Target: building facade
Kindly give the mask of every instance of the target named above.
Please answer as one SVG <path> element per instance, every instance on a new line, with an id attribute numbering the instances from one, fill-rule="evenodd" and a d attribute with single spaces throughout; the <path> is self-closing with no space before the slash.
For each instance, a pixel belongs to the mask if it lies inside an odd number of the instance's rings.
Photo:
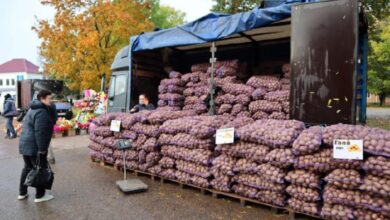
<path id="1" fill-rule="evenodd" d="M 16 94 L 16 89 L 17 81 L 29 79 L 43 79 L 43 74 L 39 72 L 39 67 L 36 65 L 25 59 L 13 59 L 0 65 L 0 92 L 1 94 L 5 93 L 9 93 L 13 95 Z"/>

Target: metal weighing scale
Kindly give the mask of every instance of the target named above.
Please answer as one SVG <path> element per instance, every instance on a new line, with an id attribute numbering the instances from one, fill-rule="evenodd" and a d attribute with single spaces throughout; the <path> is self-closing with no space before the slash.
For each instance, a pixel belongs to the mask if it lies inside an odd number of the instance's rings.
<path id="1" fill-rule="evenodd" d="M 134 193 L 143 192 L 147 190 L 148 189 L 148 185 L 136 178 L 127 179 L 126 162 L 126 158 L 124 150 L 132 148 L 132 144 L 130 140 L 124 139 L 122 139 L 118 141 L 117 147 L 118 149 L 123 151 L 123 170 L 124 178 L 125 179 L 116 181 L 116 184 L 123 193 Z"/>

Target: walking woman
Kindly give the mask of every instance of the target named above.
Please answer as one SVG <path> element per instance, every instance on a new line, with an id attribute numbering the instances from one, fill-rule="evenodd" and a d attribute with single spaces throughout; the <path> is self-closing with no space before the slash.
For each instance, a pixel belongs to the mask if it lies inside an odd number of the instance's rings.
<path id="1" fill-rule="evenodd" d="M 43 90 L 38 93 L 37 100 L 33 100 L 23 122 L 23 130 L 19 142 L 19 152 L 23 155 L 24 165 L 21 176 L 19 194 L 18 199 L 21 200 L 28 198 L 28 187 L 24 185 L 27 175 L 36 164 L 38 159 L 40 160 L 40 166 L 43 168 L 47 168 L 48 164 L 47 158 L 48 150 L 53 132 L 53 128 L 55 121 L 55 113 L 51 107 L 52 94 L 48 91 Z M 45 188 L 36 188 L 35 203 L 48 201 L 54 198 L 52 195 L 45 194 Z"/>
<path id="2" fill-rule="evenodd" d="M 7 134 L 5 138 L 7 138 L 12 139 L 17 137 L 17 135 L 13 125 L 13 119 L 17 114 L 16 106 L 12 97 L 10 94 L 6 94 L 4 98 L 5 98 L 4 106 L 4 110 L 3 115 L 6 119 L 6 124 Z"/>

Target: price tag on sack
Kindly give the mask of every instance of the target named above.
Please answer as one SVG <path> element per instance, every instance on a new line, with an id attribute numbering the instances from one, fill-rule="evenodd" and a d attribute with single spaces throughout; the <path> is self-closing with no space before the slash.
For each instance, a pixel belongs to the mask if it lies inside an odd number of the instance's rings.
<path id="1" fill-rule="evenodd" d="M 120 129 L 121 121 L 117 120 L 112 120 L 111 123 L 110 130 L 116 132 L 120 132 Z"/>
<path id="2" fill-rule="evenodd" d="M 234 128 L 225 128 L 223 129 L 218 129 L 216 132 L 216 144 L 229 144 L 234 143 Z"/>
<path id="3" fill-rule="evenodd" d="M 363 140 L 351 140 L 339 139 L 335 139 L 333 142 L 333 158 L 336 159 L 348 159 L 359 160 L 363 160 Z"/>

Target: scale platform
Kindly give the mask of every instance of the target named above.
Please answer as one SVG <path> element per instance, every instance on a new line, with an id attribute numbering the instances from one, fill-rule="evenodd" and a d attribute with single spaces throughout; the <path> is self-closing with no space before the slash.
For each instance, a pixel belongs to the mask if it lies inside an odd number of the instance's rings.
<path id="1" fill-rule="evenodd" d="M 133 178 L 129 179 L 116 181 L 116 184 L 122 192 L 127 193 L 135 193 L 147 191 L 148 187 L 145 183 L 140 180 L 135 178 Z"/>

